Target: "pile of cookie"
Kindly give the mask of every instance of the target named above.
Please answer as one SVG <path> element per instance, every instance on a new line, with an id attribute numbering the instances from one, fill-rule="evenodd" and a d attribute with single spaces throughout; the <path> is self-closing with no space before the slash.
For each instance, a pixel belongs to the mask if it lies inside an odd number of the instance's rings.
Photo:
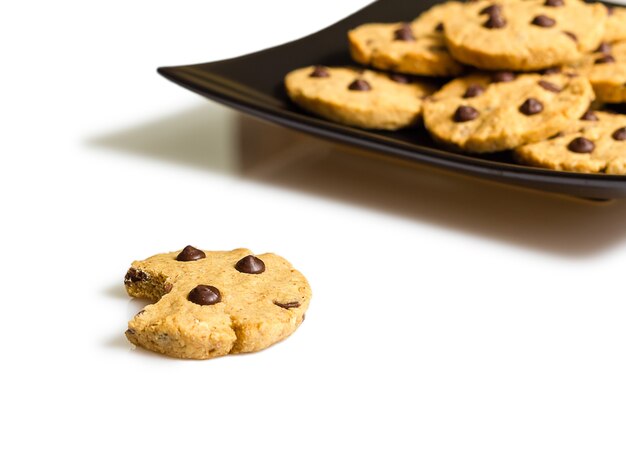
<path id="1" fill-rule="evenodd" d="M 446 148 L 475 154 L 511 150 L 520 163 L 553 169 L 593 173 L 626 174 L 626 116 L 600 111 L 604 103 L 626 103 L 626 9 L 575 0 L 481 0 L 438 4 L 408 23 L 364 24 L 348 32 L 348 43 L 353 60 L 362 66 L 348 67 L 311 66 L 292 71 L 284 78 L 288 96 L 302 108 L 327 119 L 352 126 L 370 129 L 391 130 L 414 126 L 422 121 L 433 138 Z M 440 88 L 442 76 L 451 79 Z"/>

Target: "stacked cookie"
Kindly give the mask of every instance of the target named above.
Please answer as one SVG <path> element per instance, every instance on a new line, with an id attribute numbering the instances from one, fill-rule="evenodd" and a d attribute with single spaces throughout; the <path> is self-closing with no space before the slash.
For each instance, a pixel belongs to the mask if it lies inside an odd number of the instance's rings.
<path id="1" fill-rule="evenodd" d="M 356 62 L 371 69 L 314 66 L 298 69 L 286 75 L 285 84 L 290 98 L 304 109 L 330 120 L 357 127 L 390 130 L 413 126 L 421 121 L 433 138 L 447 148 L 472 153 L 485 153 L 512 150 L 521 163 L 561 170 L 626 174 L 626 116 L 588 110 L 592 102 L 626 103 L 626 8 L 609 8 L 576 0 L 481 0 L 467 3 L 449 2 L 434 6 L 411 22 L 387 24 L 372 23 L 359 26 L 348 33 L 350 53 Z M 439 77 L 457 77 L 437 89 Z"/>

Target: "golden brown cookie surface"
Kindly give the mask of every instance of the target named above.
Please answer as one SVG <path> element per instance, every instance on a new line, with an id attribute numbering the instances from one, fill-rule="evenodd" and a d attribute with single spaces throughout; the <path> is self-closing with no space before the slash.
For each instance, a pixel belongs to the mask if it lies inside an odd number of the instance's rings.
<path id="1" fill-rule="evenodd" d="M 605 32 L 603 40 L 609 42 L 624 40 L 626 40 L 626 8 L 622 7 L 611 7 L 607 9 L 608 15 Z"/>
<path id="2" fill-rule="evenodd" d="M 458 62 L 454 60 L 446 48 L 443 36 L 443 19 L 453 13 L 463 5 L 458 2 L 448 2 L 433 7 L 409 23 L 380 24 L 376 23 L 362 25 L 348 32 L 348 38 L 353 59 L 361 64 L 370 65 L 376 68 L 410 74 L 429 76 L 451 76 L 460 74 L 464 68 Z"/>
<path id="3" fill-rule="evenodd" d="M 626 174 L 626 116 L 601 112 L 587 114 L 587 120 L 579 120 L 574 123 L 572 129 L 553 139 L 518 147 L 515 151 L 516 158 L 526 164 L 560 170 L 591 173 Z"/>
<path id="4" fill-rule="evenodd" d="M 247 248 L 228 251 L 201 251 L 188 246 L 183 251 L 159 254 L 145 260 L 133 262 L 125 278 L 126 291 L 132 296 L 156 301 L 135 316 L 129 323 L 126 337 L 134 344 L 156 352 L 179 358 L 206 359 L 233 353 L 253 352 L 263 349 L 285 338 L 294 332 L 302 321 L 312 294 L 307 280 L 282 257 L 269 253 L 254 256 Z"/>
<path id="5" fill-rule="evenodd" d="M 612 43 L 605 42 L 601 44 L 595 52 L 586 56 L 576 69 L 589 78 L 597 97 L 598 101 L 609 103 L 621 103 L 626 102 L 626 40 Z"/>
<path id="6" fill-rule="evenodd" d="M 444 19 L 445 37 L 448 48 L 454 58 L 466 64 L 488 70 L 515 70 L 526 71 L 537 70 L 578 61 L 584 53 L 591 51 L 598 46 L 604 36 L 607 11 L 602 4 L 587 4 L 578 0 L 522 0 L 502 2 L 482 1 L 468 3 L 456 14 Z"/>
<path id="7" fill-rule="evenodd" d="M 581 76 L 573 77 L 562 74 L 541 75 L 537 74 L 514 74 L 507 71 L 493 74 L 477 74 L 453 80 L 427 100 L 424 109 L 424 124 L 434 139 L 455 148 L 470 152 L 482 153 L 503 150 L 545 139 L 560 131 L 569 123 L 582 115 L 593 99 L 593 92 L 587 79 Z"/>
<path id="8" fill-rule="evenodd" d="M 416 81 L 402 75 L 391 75 L 368 70 L 364 71 L 352 68 L 335 68 L 319 66 L 311 66 L 292 71 L 284 78 L 287 92 L 292 101 L 308 111 L 335 122 L 364 128 L 394 130 L 416 124 L 421 117 L 423 98 L 434 91 L 433 87 L 427 83 Z"/>

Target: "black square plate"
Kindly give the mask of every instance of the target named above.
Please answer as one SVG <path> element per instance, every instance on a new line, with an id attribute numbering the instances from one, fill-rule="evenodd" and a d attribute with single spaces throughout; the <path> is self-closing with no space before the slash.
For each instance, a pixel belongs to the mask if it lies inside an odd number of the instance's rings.
<path id="1" fill-rule="evenodd" d="M 363 130 L 331 122 L 308 114 L 291 103 L 284 90 L 283 79 L 288 72 L 299 67 L 315 64 L 332 65 L 352 65 L 348 52 L 346 34 L 350 29 L 367 22 L 409 21 L 439 0 L 408 1 L 404 0 L 379 0 L 335 24 L 309 36 L 283 45 L 232 59 L 202 64 L 159 68 L 158 72 L 170 80 L 203 96 L 260 118 L 312 134 L 357 146 L 376 153 L 438 167 L 459 173 L 530 188 L 582 197 L 604 199 L 626 197 L 626 176 L 617 175 L 573 173 L 528 167 L 516 164 L 508 151 L 485 157 L 459 154 L 444 150 L 431 140 L 425 129 L 417 128 L 392 132 Z"/>

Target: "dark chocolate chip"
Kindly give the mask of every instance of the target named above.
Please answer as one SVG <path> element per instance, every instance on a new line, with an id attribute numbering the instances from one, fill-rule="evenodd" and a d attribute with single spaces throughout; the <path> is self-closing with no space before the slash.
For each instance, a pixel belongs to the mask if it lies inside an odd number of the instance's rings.
<path id="1" fill-rule="evenodd" d="M 188 295 L 187 299 L 193 303 L 200 305 L 212 305 L 221 302 L 221 296 L 220 292 L 216 287 L 208 285 L 199 285 L 191 290 Z"/>
<path id="2" fill-rule="evenodd" d="M 614 14 L 615 8 L 616 7 L 611 6 L 607 6 L 607 12 L 609 16 L 612 16 Z"/>
<path id="3" fill-rule="evenodd" d="M 613 56 L 609 54 L 605 54 L 605 55 L 595 60 L 595 64 L 602 64 L 613 63 L 616 61 L 614 57 Z"/>
<path id="4" fill-rule="evenodd" d="M 549 138 L 550 140 L 553 139 L 559 138 L 564 136 L 564 133 L 562 132 L 557 132 L 557 133 Z"/>
<path id="5" fill-rule="evenodd" d="M 558 93 L 562 91 L 562 88 L 550 82 L 544 80 L 540 80 L 538 83 L 541 87 L 548 91 Z"/>
<path id="6" fill-rule="evenodd" d="M 501 71 L 502 72 L 497 72 L 493 74 L 491 78 L 492 82 L 509 82 L 515 80 L 516 76 L 513 72 Z"/>
<path id="7" fill-rule="evenodd" d="M 544 75 L 556 74 L 561 73 L 561 68 L 559 67 L 553 67 L 543 70 L 541 73 Z"/>
<path id="8" fill-rule="evenodd" d="M 564 6 L 564 0 L 546 0 L 543 6 L 554 7 Z"/>
<path id="9" fill-rule="evenodd" d="M 479 116 L 479 112 L 474 108 L 470 106 L 459 106 L 455 112 L 452 119 L 456 122 L 465 122 L 470 121 L 475 119 Z"/>
<path id="10" fill-rule="evenodd" d="M 260 259 L 252 255 L 249 255 L 239 260 L 234 267 L 240 272 L 250 274 L 259 274 L 265 271 L 265 266 L 264 262 Z"/>
<path id="11" fill-rule="evenodd" d="M 443 32 L 444 30 L 444 25 L 442 22 L 438 23 L 434 30 L 438 32 Z"/>
<path id="12" fill-rule="evenodd" d="M 296 301 L 284 303 L 279 303 L 281 302 L 274 301 L 273 303 L 278 306 L 282 308 L 287 309 L 296 308 L 300 306 L 300 303 Z"/>
<path id="13" fill-rule="evenodd" d="M 314 66 L 313 70 L 310 74 L 309 77 L 318 78 L 325 78 L 330 77 L 330 74 L 327 68 L 327 67 L 321 65 L 318 65 Z"/>
<path id="14" fill-rule="evenodd" d="M 593 142 L 583 137 L 579 137 L 574 139 L 569 143 L 567 148 L 571 151 L 577 153 L 590 153 L 596 148 Z"/>
<path id="15" fill-rule="evenodd" d="M 481 15 L 486 14 L 490 15 L 494 15 L 495 14 L 500 15 L 502 11 L 501 5 L 497 4 L 492 4 L 482 9 L 479 13 Z"/>
<path id="16" fill-rule="evenodd" d="M 125 334 L 130 335 L 134 335 L 136 334 L 135 330 L 129 328 L 129 329 L 126 330 Z"/>
<path id="17" fill-rule="evenodd" d="M 349 90 L 358 91 L 369 91 L 372 89 L 371 86 L 366 80 L 362 79 L 355 79 L 348 87 Z"/>
<path id="18" fill-rule="evenodd" d="M 563 31 L 564 34 L 570 38 L 575 42 L 578 42 L 578 40 L 577 36 L 573 32 L 567 31 Z"/>
<path id="19" fill-rule="evenodd" d="M 541 27 L 552 27 L 556 24 L 556 20 L 553 19 L 545 15 L 538 15 L 532 20 L 531 24 Z"/>
<path id="20" fill-rule="evenodd" d="M 620 141 L 626 141 L 626 127 L 623 127 L 618 129 L 612 134 L 612 138 L 615 140 Z"/>
<path id="21" fill-rule="evenodd" d="M 480 95 L 485 92 L 485 88 L 484 87 L 478 84 L 473 84 L 468 87 L 463 96 L 463 98 L 472 98 Z"/>
<path id="22" fill-rule="evenodd" d="M 412 81 L 410 77 L 406 75 L 402 74 L 395 73 L 391 73 L 390 75 L 389 73 L 389 77 L 392 81 L 403 84 L 408 84 Z"/>
<path id="23" fill-rule="evenodd" d="M 488 19 L 483 25 L 485 28 L 492 29 L 500 29 L 505 27 L 507 23 L 506 19 L 500 14 L 491 14 Z"/>
<path id="24" fill-rule="evenodd" d="M 394 40 L 409 41 L 415 41 L 415 37 L 411 28 L 410 24 L 406 23 L 399 28 L 394 31 Z"/>
<path id="25" fill-rule="evenodd" d="M 206 254 L 203 251 L 189 245 L 188 245 L 177 255 L 176 260 L 186 262 L 191 261 L 195 261 L 201 259 L 206 258 Z"/>
<path id="26" fill-rule="evenodd" d="M 127 285 L 133 283 L 144 281 L 148 279 L 148 274 L 144 272 L 131 267 L 127 272 L 124 279 L 124 283 Z"/>
<path id="27" fill-rule="evenodd" d="M 606 42 L 602 42 L 599 46 L 595 51 L 595 52 L 600 53 L 608 54 L 610 53 L 612 48 L 610 43 Z"/>
<path id="28" fill-rule="evenodd" d="M 598 121 L 599 119 L 598 117 L 593 110 L 589 109 L 581 116 L 580 120 L 587 121 Z"/>
<path id="29" fill-rule="evenodd" d="M 528 98 L 519 108 L 520 112 L 528 116 L 537 114 L 543 111 L 543 104 L 538 100 L 534 98 Z"/>

